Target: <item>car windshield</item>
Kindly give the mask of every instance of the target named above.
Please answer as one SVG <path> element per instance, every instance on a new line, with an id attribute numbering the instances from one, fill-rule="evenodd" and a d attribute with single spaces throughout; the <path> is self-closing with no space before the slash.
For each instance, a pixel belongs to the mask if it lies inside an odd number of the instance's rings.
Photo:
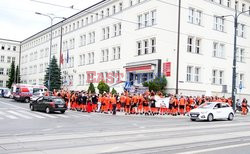
<path id="1" fill-rule="evenodd" d="M 213 108 L 213 103 L 205 103 L 201 105 L 197 108 L 209 109 L 207 108 Z"/>
<path id="2" fill-rule="evenodd" d="M 56 103 L 60 103 L 60 104 L 65 102 L 61 99 L 54 99 L 52 100 Z"/>

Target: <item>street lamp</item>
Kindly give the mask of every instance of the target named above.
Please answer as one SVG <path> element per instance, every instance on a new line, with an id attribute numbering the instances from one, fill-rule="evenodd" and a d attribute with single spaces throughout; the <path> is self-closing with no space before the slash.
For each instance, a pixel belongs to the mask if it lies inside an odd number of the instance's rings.
<path id="1" fill-rule="evenodd" d="M 49 17 L 51 22 L 50 31 L 50 44 L 49 59 L 49 76 L 48 85 L 48 89 L 51 90 L 51 85 L 50 87 L 51 83 L 51 69 L 50 64 L 51 66 L 50 62 L 51 64 L 51 58 L 52 44 L 52 32 L 53 20 L 57 18 L 60 19 L 67 19 L 64 17 L 57 17 L 53 15 L 55 14 L 44 14 L 39 12 L 35 12 L 35 14 L 44 16 Z"/>
<path id="2" fill-rule="evenodd" d="M 235 104 L 236 104 L 235 100 L 236 86 L 236 62 L 237 46 L 237 36 L 238 20 L 239 16 L 244 13 L 249 12 L 250 10 L 245 11 L 238 13 L 235 5 L 235 15 L 231 15 L 221 16 L 223 18 L 228 17 L 230 16 L 234 18 L 234 48 L 233 53 L 234 53 L 233 57 L 232 78 L 232 102 L 234 112 L 236 108 Z"/>

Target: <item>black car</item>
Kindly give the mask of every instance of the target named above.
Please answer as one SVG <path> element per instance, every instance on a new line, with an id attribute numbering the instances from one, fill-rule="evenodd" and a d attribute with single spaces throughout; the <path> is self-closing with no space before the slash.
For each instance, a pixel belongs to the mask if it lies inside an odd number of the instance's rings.
<path id="1" fill-rule="evenodd" d="M 30 103 L 30 107 L 31 111 L 37 110 L 40 111 L 45 111 L 46 113 L 50 113 L 55 111 L 59 111 L 64 114 L 67 109 L 67 107 L 65 102 L 62 98 L 53 96 L 43 96 L 41 97 L 40 97 L 34 101 Z"/>

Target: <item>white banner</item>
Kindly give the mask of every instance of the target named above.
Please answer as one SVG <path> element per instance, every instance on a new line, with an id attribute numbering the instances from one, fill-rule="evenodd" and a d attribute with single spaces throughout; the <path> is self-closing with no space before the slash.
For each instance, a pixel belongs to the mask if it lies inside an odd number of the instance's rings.
<path id="1" fill-rule="evenodd" d="M 169 102 L 170 98 L 169 97 L 165 98 L 161 98 L 157 97 L 155 98 L 156 102 L 155 106 L 157 107 L 166 106 L 164 107 L 169 108 Z"/>

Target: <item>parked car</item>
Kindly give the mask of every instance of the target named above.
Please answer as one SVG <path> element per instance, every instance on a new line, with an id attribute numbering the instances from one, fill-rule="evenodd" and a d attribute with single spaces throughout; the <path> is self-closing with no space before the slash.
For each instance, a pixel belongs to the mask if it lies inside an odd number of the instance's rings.
<path id="1" fill-rule="evenodd" d="M 8 88 L 4 88 L 0 87 L 0 97 L 2 97 L 9 98 L 10 94 L 10 89 Z"/>
<path id="2" fill-rule="evenodd" d="M 27 103 L 29 103 L 33 94 L 40 91 L 43 92 L 47 91 L 47 88 L 45 86 L 41 85 L 37 85 L 21 84 L 13 84 L 11 90 L 12 95 L 15 100 L 18 101 L 23 101 Z"/>
<path id="3" fill-rule="evenodd" d="M 30 107 L 31 111 L 35 111 L 36 110 L 41 111 L 45 111 L 47 113 L 56 112 L 54 111 L 59 111 L 64 114 L 67 109 L 66 103 L 65 102 L 62 98 L 54 96 L 43 96 L 41 97 L 40 97 L 36 100 L 31 102 L 30 105 Z"/>
<path id="4" fill-rule="evenodd" d="M 207 102 L 201 105 L 197 108 L 190 111 L 189 115 L 191 120 L 193 121 L 200 120 L 205 120 L 212 121 L 215 119 L 224 119 L 233 120 L 234 116 L 234 112 L 231 106 L 228 105 L 230 104 L 219 102 Z"/>

